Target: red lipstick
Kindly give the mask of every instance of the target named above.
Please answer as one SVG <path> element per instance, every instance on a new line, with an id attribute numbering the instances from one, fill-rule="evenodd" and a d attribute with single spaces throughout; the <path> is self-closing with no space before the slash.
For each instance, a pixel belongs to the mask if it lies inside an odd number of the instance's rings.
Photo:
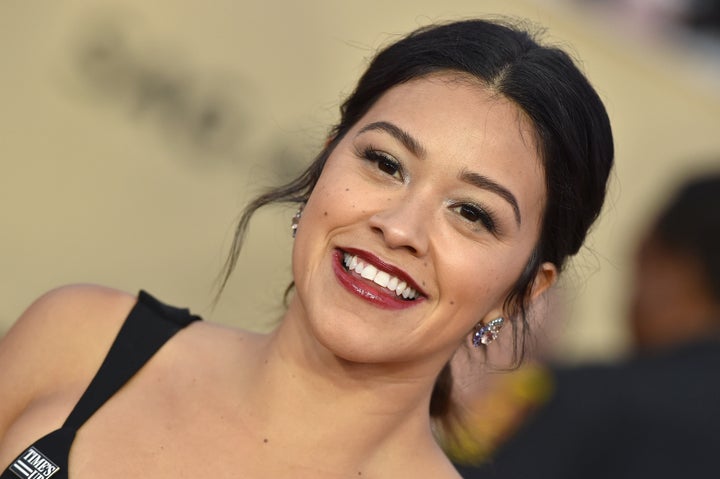
<path id="1" fill-rule="evenodd" d="M 343 251 L 335 250 L 332 263 L 334 272 L 340 284 L 353 294 L 375 305 L 385 309 L 397 310 L 412 307 L 425 300 L 426 295 L 406 273 L 394 266 L 388 264 L 368 252 L 354 249 L 347 249 Z M 406 300 L 391 291 L 363 278 L 353 271 L 348 271 L 343 264 L 344 253 L 358 256 L 362 261 L 403 280 L 419 294 L 415 300 Z"/>

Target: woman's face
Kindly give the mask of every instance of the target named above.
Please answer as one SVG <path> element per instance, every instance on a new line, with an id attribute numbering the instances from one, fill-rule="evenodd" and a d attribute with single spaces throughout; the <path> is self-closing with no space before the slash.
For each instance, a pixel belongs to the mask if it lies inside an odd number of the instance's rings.
<path id="1" fill-rule="evenodd" d="M 296 285 L 295 308 L 309 325 L 312 336 L 337 355 L 351 361 L 390 362 L 433 359 L 442 365 L 465 339 L 477 323 L 503 316 L 503 301 L 523 269 L 538 238 L 545 197 L 544 176 L 532 128 L 521 110 L 501 96 L 493 95 L 477 83 L 454 74 L 438 74 L 399 85 L 386 92 L 335 147 L 304 210 L 293 250 L 293 272 Z M 538 293 L 554 280 L 555 268 L 544 264 L 535 288 Z"/>

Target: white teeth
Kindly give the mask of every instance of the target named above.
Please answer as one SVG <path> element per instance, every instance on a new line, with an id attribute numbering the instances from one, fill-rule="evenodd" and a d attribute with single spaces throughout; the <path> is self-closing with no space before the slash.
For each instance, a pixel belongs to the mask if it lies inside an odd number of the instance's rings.
<path id="1" fill-rule="evenodd" d="M 375 283 L 381 286 L 386 287 L 388 284 L 390 279 L 390 275 L 387 273 L 383 271 L 378 271 L 378 272 L 373 280 Z"/>
<path id="2" fill-rule="evenodd" d="M 373 280 L 375 277 L 378 271 L 374 266 L 370 265 L 366 265 L 363 269 L 361 274 L 361 278 L 362 277 L 366 279 Z"/>
<path id="3" fill-rule="evenodd" d="M 357 256 L 344 252 L 343 263 L 349 271 L 353 271 L 358 274 L 363 278 L 370 280 L 382 287 L 386 288 L 394 292 L 397 296 L 401 296 L 405 299 L 415 299 L 418 294 L 413 288 L 409 287 L 406 282 L 384 271 L 378 270 L 375 266 L 363 263 Z"/>

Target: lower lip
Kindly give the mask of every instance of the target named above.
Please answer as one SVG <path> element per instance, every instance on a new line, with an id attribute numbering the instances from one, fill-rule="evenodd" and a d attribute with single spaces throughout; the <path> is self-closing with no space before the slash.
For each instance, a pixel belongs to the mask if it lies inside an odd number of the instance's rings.
<path id="1" fill-rule="evenodd" d="M 353 272 L 347 271 L 342 264 L 344 254 L 340 251 L 335 251 L 332 263 L 334 272 L 340 284 L 351 293 L 381 308 L 395 310 L 410 308 L 422 301 L 422 297 L 409 301 L 403 300 L 397 297 L 397 295 L 383 288 L 377 287 Z"/>

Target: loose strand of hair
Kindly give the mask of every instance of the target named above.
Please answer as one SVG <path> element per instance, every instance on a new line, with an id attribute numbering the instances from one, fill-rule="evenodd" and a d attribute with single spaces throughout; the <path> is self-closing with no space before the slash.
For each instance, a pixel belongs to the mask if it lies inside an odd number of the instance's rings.
<path id="1" fill-rule="evenodd" d="M 245 239 L 250 222 L 255 213 L 261 208 L 270 204 L 287 203 L 302 203 L 306 201 L 319 176 L 327 156 L 327 151 L 323 151 L 316 159 L 300 176 L 285 184 L 274 188 L 258 196 L 245 207 L 242 212 L 235 230 L 230 250 L 216 281 L 217 288 L 213 304 L 217 304 L 237 264 Z"/>

